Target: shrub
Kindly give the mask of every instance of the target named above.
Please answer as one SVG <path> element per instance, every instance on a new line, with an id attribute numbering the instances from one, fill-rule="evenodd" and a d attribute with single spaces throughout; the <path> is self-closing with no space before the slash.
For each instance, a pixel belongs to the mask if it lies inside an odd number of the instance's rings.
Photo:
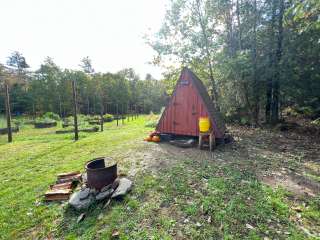
<path id="1" fill-rule="evenodd" d="M 42 118 L 47 119 L 51 119 L 57 121 L 61 120 L 60 119 L 60 116 L 58 114 L 51 112 L 46 112 L 42 117 Z"/>
<path id="2" fill-rule="evenodd" d="M 56 121 L 50 118 L 37 118 L 35 121 L 36 124 L 47 123 L 55 123 Z"/>
<path id="3" fill-rule="evenodd" d="M 146 122 L 145 126 L 148 127 L 155 128 L 157 125 L 162 114 L 164 110 L 164 107 L 161 111 L 160 115 L 157 115 L 155 114 L 151 111 L 149 115 L 146 118 L 147 121 Z"/>
<path id="4" fill-rule="evenodd" d="M 296 109 L 297 112 L 302 115 L 306 117 L 308 117 L 312 116 L 312 115 L 314 111 L 311 107 L 307 106 L 303 107 L 301 107 Z"/>
<path id="5" fill-rule="evenodd" d="M 105 114 L 103 117 L 105 122 L 110 122 L 114 120 L 114 116 L 110 114 Z"/>
<path id="6" fill-rule="evenodd" d="M 312 125 L 320 126 L 320 118 L 316 119 L 310 123 L 314 124 Z"/>
<path id="7" fill-rule="evenodd" d="M 23 125 L 23 120 L 21 119 L 13 119 L 12 122 L 12 124 L 16 126 L 20 126 Z"/>
<path id="8" fill-rule="evenodd" d="M 296 117 L 300 114 L 292 107 L 288 107 L 284 109 L 283 112 L 285 115 L 290 116 Z"/>
<path id="9" fill-rule="evenodd" d="M 100 118 L 102 118 L 98 115 L 92 115 L 94 116 L 89 116 L 88 121 L 100 121 Z"/>
<path id="10" fill-rule="evenodd" d="M 155 128 L 157 125 L 158 121 L 156 120 L 151 121 L 153 120 L 149 121 L 147 121 L 145 125 L 145 127 Z"/>
<path id="11" fill-rule="evenodd" d="M 240 120 L 240 124 L 243 125 L 250 125 L 250 120 L 246 117 L 241 117 Z"/>

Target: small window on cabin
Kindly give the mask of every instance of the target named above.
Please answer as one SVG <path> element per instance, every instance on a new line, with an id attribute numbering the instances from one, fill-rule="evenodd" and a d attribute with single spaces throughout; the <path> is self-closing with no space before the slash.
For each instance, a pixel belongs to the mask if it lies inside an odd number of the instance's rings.
<path id="1" fill-rule="evenodd" d="M 180 85 L 188 85 L 189 83 L 189 81 L 187 80 L 181 80 L 180 83 Z"/>

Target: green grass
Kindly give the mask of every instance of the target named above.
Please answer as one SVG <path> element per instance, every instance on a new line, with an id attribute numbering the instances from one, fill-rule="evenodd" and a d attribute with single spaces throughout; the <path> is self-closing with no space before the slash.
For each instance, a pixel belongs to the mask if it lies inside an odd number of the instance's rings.
<path id="1" fill-rule="evenodd" d="M 0 115 L 0 128 L 5 128 L 7 126 L 6 119 L 4 115 Z"/>
<path id="2" fill-rule="evenodd" d="M 18 238 L 24 236 L 32 237 L 33 231 L 37 236 L 44 237 L 49 233 L 55 230 L 57 224 L 56 220 L 63 215 L 64 211 L 59 204 L 42 204 L 38 207 L 36 202 L 41 202 L 42 196 L 50 184 L 54 182 L 58 173 L 77 170 L 83 171 L 83 167 L 85 162 L 95 157 L 108 155 L 114 157 L 116 161 L 121 155 L 122 147 L 135 149 L 135 145 L 134 140 L 144 137 L 149 130 L 140 127 L 144 119 L 140 118 L 132 122 L 125 122 L 125 126 L 116 127 L 115 122 L 105 124 L 105 131 L 96 133 L 80 133 L 80 140 L 74 143 L 72 134 L 55 134 L 55 128 L 39 129 L 34 129 L 33 126 L 25 126 L 18 134 L 14 134 L 14 142 L 10 144 L 6 143 L 6 136 L 0 136 L 0 184 L 0 238 Z"/>
<path id="3" fill-rule="evenodd" d="M 104 132 L 90 133 L 80 133 L 80 140 L 74 143 L 72 134 L 54 134 L 55 130 L 59 128 L 35 129 L 29 125 L 24 125 L 20 133 L 14 135 L 14 142 L 10 144 L 6 143 L 6 136 L 0 136 L 0 239 L 110 239 L 113 231 L 119 231 L 119 239 L 268 239 L 304 239 L 308 238 L 293 219 L 297 214 L 290 206 L 298 204 L 302 210 L 301 217 L 306 225 L 313 229 L 320 225 L 319 218 L 319 198 L 309 199 L 306 204 L 291 201 L 291 195 L 282 188 L 273 189 L 262 184 L 250 169 L 244 170 L 233 164 L 221 164 L 221 161 L 208 161 L 200 157 L 196 159 L 191 155 L 179 154 L 181 150 L 177 148 L 166 150 L 166 145 L 142 142 L 142 139 L 153 129 L 144 127 L 148 118 L 141 117 L 133 121 L 125 121 L 125 125 L 116 126 L 116 122 L 106 123 Z M 102 204 L 93 205 L 87 212 L 84 221 L 77 223 L 78 213 L 66 205 L 57 203 L 47 204 L 43 202 L 43 194 L 55 180 L 58 173 L 77 170 L 83 171 L 84 162 L 99 156 L 110 156 L 118 161 L 119 172 L 128 173 L 134 168 L 138 168 L 136 175 L 131 177 L 134 182 L 134 189 L 121 201 L 114 201 L 105 209 Z M 154 171 L 150 168 L 142 168 L 145 160 L 157 162 L 167 161 L 171 164 L 159 168 Z M 215 154 L 223 154 L 218 148 Z"/>

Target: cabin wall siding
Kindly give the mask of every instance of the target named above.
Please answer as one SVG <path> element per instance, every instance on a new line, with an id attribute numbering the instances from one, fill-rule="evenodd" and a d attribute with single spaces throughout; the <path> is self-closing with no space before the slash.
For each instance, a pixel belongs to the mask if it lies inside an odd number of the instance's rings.
<path id="1" fill-rule="evenodd" d="M 211 125 L 214 130 L 216 138 L 220 138 L 223 137 L 223 133 L 218 129 L 214 118 L 210 115 L 206 105 L 197 87 L 194 83 L 193 76 L 190 72 L 190 70 L 183 70 L 179 80 L 172 95 L 166 108 L 162 115 L 157 127 L 157 131 L 162 133 L 166 133 L 180 135 L 199 136 L 199 129 L 198 122 L 200 117 L 207 117 L 210 119 Z"/>

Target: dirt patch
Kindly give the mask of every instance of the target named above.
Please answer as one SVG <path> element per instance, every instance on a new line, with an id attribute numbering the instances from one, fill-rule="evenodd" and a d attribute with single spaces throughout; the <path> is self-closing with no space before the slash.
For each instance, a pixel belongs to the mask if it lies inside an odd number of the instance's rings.
<path id="1" fill-rule="evenodd" d="M 273 187 L 281 186 L 297 195 L 307 195 L 314 196 L 320 192 L 319 182 L 309 177 L 307 173 L 311 171 L 308 163 L 312 163 L 313 169 L 320 169 L 320 163 L 317 149 L 320 149 L 320 143 L 311 138 L 307 135 L 303 135 L 292 132 L 283 132 L 264 129 L 257 129 L 235 126 L 229 126 L 229 131 L 234 137 L 236 141 L 233 143 L 218 147 L 212 152 L 195 148 L 181 148 L 165 143 L 158 144 L 143 142 L 142 144 L 141 151 L 129 153 L 127 161 L 131 163 L 129 174 L 133 176 L 139 171 L 153 171 L 156 175 L 158 171 L 164 170 L 182 159 L 190 159 L 205 164 L 213 161 L 221 165 L 232 165 L 237 168 L 250 171 L 256 175 L 261 181 Z"/>
<path id="2" fill-rule="evenodd" d="M 297 182 L 295 178 L 291 176 L 285 175 L 281 175 L 280 173 L 276 173 L 272 176 L 268 176 L 260 178 L 264 183 L 274 188 L 280 187 L 284 188 L 298 196 L 310 196 L 315 197 L 316 193 L 315 189 L 314 189 L 307 187 L 307 184 L 304 184 L 300 182 Z"/>

